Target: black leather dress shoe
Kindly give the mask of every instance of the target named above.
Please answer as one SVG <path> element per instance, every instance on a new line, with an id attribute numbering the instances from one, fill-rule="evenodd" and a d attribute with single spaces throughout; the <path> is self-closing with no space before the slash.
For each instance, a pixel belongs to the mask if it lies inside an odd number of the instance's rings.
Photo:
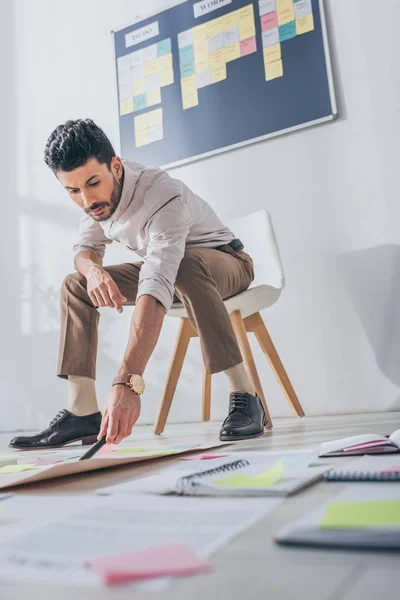
<path id="1" fill-rule="evenodd" d="M 25 450 L 46 449 L 60 447 L 73 442 L 82 441 L 82 445 L 96 443 L 100 428 L 102 417 L 100 412 L 85 416 L 79 417 L 74 415 L 64 408 L 57 415 L 50 423 L 48 428 L 40 433 L 30 436 L 18 436 L 11 440 L 9 447 L 19 449 Z"/>
<path id="2" fill-rule="evenodd" d="M 257 395 L 254 396 L 248 393 L 235 392 L 230 395 L 230 400 L 229 413 L 222 426 L 220 433 L 220 441 L 231 441 L 248 439 L 258 437 L 264 434 L 264 429 L 268 423 L 263 406 L 260 399 Z"/>

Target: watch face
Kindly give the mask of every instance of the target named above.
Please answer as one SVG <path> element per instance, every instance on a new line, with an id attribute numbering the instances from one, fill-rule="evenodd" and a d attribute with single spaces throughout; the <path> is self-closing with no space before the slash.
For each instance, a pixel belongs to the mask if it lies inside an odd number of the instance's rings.
<path id="1" fill-rule="evenodd" d="M 138 394 L 143 394 L 145 387 L 144 381 L 141 376 L 137 375 L 131 375 L 130 380 L 130 384 L 132 389 Z"/>

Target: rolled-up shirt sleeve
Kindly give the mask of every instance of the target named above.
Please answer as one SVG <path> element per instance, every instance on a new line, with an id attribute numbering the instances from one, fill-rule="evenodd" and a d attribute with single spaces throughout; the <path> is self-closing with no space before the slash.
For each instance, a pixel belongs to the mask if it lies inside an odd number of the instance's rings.
<path id="1" fill-rule="evenodd" d="M 76 243 L 73 247 L 73 258 L 80 252 L 84 250 L 89 250 L 97 254 L 102 260 L 104 256 L 106 244 L 112 243 L 112 240 L 106 237 L 100 224 L 85 213 L 81 218 L 80 223 L 80 228 L 79 237 Z"/>
<path id="2" fill-rule="evenodd" d="M 185 252 L 186 242 L 193 220 L 189 207 L 181 198 L 175 198 L 157 212 L 147 225 L 148 243 L 147 253 L 140 271 L 138 290 L 136 301 L 143 295 L 150 295 L 156 298 L 168 311 L 173 303 L 175 283 L 179 267 Z"/>

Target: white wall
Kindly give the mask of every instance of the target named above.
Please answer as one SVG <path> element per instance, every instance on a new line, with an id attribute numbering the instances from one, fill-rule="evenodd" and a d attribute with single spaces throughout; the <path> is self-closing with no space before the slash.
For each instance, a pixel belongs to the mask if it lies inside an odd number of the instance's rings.
<path id="1" fill-rule="evenodd" d="M 224 219 L 266 207 L 272 212 L 289 283 L 279 304 L 263 315 L 307 414 L 388 410 L 400 407 L 400 309 L 398 297 L 400 270 L 398 179 L 398 142 L 400 130 L 400 76 L 398 61 L 400 46 L 396 26 L 400 18 L 400 4 L 395 0 L 385 0 L 385 24 L 378 27 L 374 0 L 327 0 L 326 4 L 341 117 L 339 121 L 221 155 L 173 171 L 213 205 Z M 2 294 L 0 360 L 2 429 L 41 427 L 65 403 L 66 385 L 55 377 L 58 345 L 58 291 L 64 275 L 72 270 L 71 249 L 79 214 L 41 159 L 46 138 L 56 125 L 70 118 L 92 117 L 118 146 L 118 127 L 110 29 L 133 21 L 145 3 L 132 0 L 71 0 L 62 3 L 49 0 L 1 0 L 1 40 L 0 71 L 7 95 L 0 94 L 0 116 L 3 134 L 0 141 L 6 231 L 2 239 L 2 262 L 0 276 Z M 107 309 L 102 316 L 98 384 L 99 396 L 102 401 L 124 350 L 131 312 L 129 308 L 122 317 Z M 171 420 L 199 420 L 201 388 L 200 356 L 197 342 L 193 342 L 172 410 Z M 177 326 L 168 321 L 146 374 L 149 390 L 144 399 L 141 422 L 152 422 L 158 405 Z M 290 415 L 288 406 L 259 350 L 254 350 L 273 416 Z M 212 416 L 221 420 L 226 414 L 227 398 L 222 375 L 214 377 Z M 128 253 L 112 248 L 107 262 L 130 261 Z M 147 10 L 162 8 L 169 2 L 146 1 Z"/>

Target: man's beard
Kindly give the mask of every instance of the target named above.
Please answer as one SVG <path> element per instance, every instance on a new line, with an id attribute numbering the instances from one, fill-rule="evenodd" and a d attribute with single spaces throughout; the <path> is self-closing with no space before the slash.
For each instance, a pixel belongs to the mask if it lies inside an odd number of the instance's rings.
<path id="1" fill-rule="evenodd" d="M 92 205 L 90 209 L 85 209 L 85 212 L 89 214 L 94 219 L 98 222 L 108 220 L 115 212 L 119 204 L 121 197 L 122 184 L 114 176 L 114 185 L 110 200 L 107 202 L 96 203 Z M 97 216 L 91 214 L 91 211 L 99 209 L 102 207 L 110 207 L 110 211 L 107 213 L 103 212 L 101 215 Z"/>

